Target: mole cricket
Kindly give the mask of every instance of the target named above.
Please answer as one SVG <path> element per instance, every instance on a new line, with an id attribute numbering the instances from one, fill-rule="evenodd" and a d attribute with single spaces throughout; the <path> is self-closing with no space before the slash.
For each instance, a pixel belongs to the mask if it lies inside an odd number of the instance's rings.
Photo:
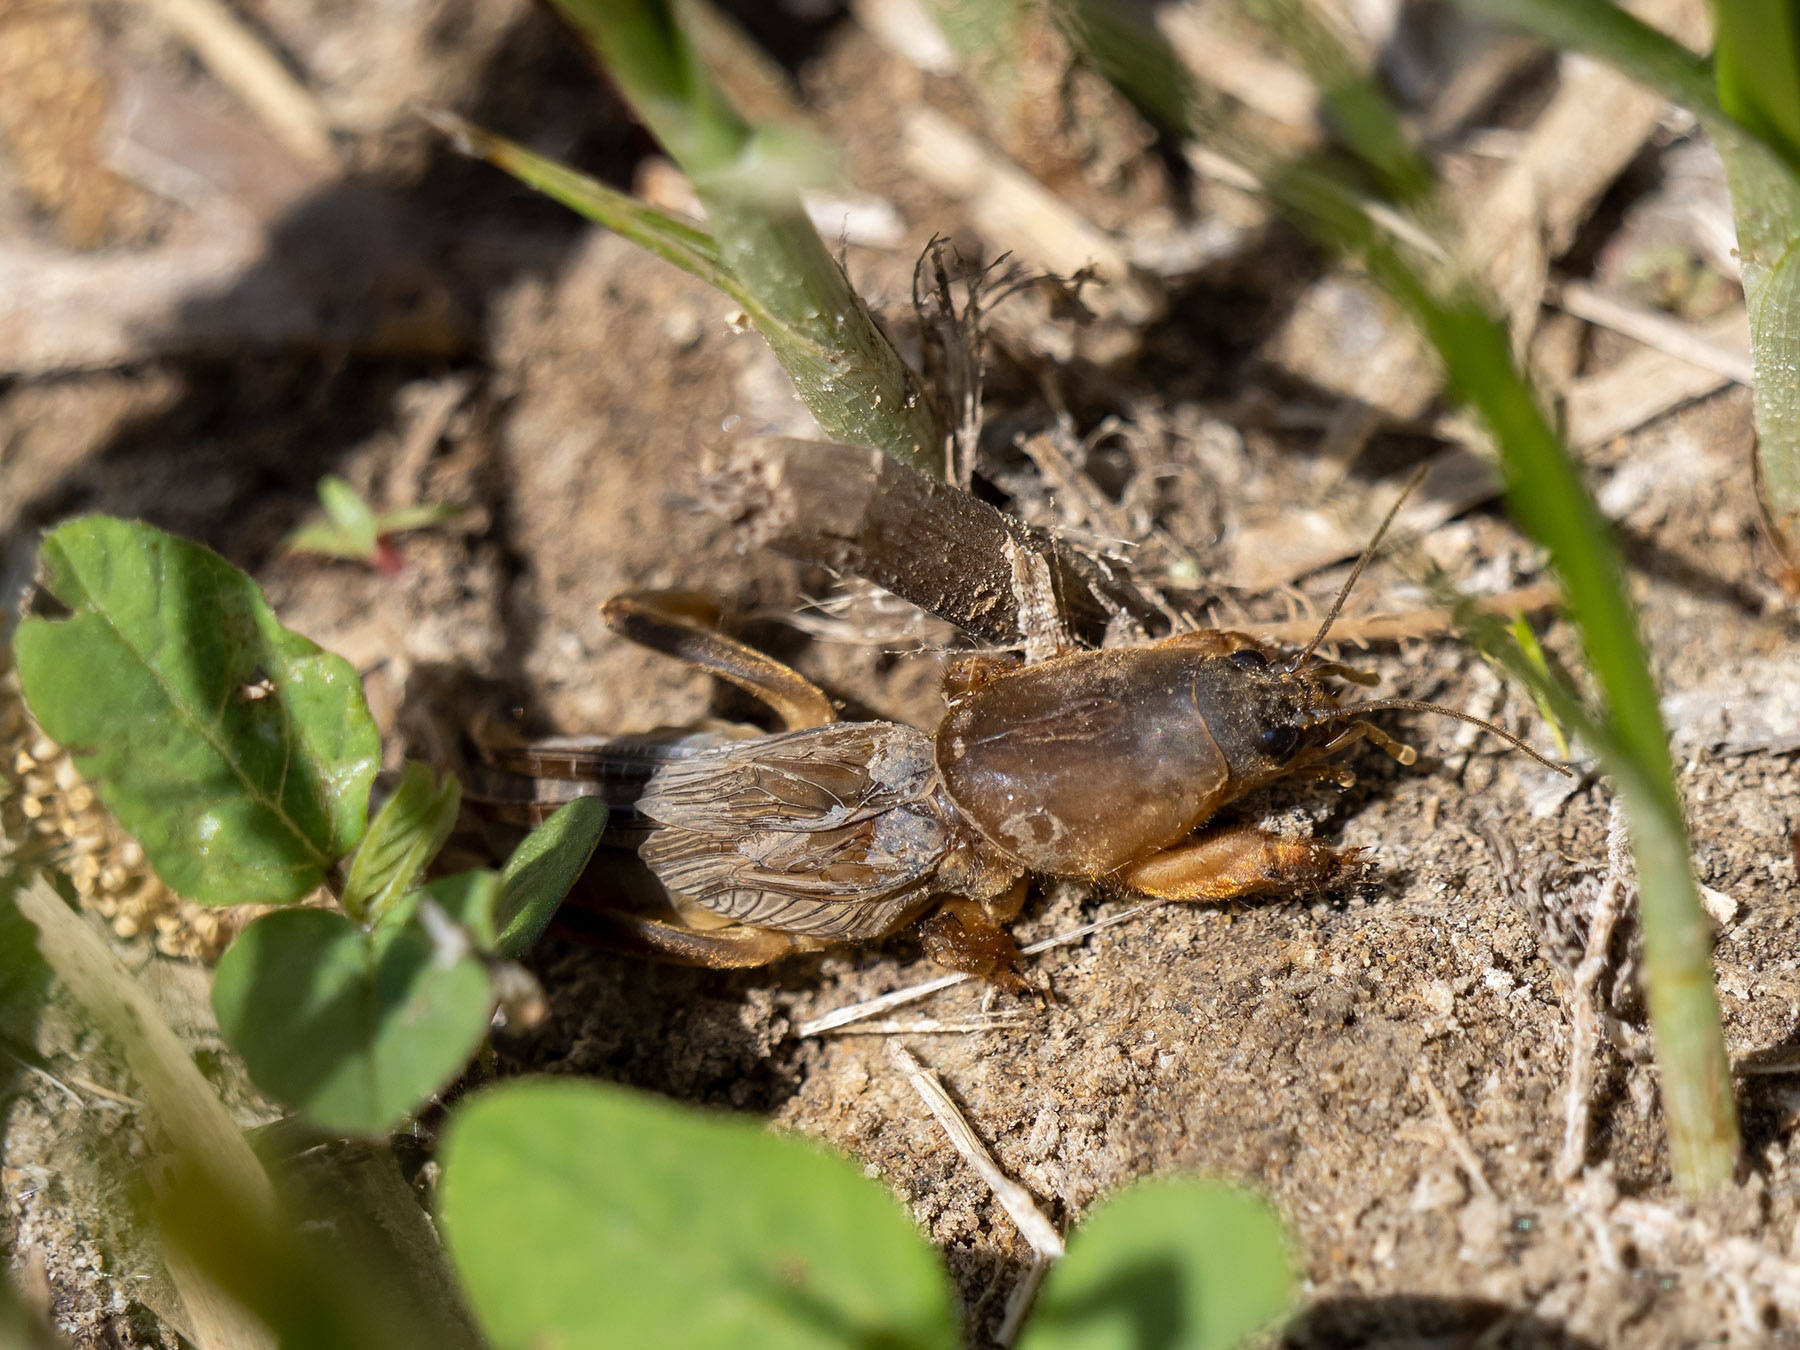
<path id="1" fill-rule="evenodd" d="M 1547 766 L 1568 773 L 1501 728 L 1459 710 L 1401 698 L 1340 703 L 1339 684 L 1373 685 L 1375 677 L 1316 654 L 1388 526 L 1384 522 L 1310 641 L 1290 653 L 1223 629 L 1186 632 L 1137 648 L 1073 651 L 1027 666 L 990 653 L 962 656 L 945 673 L 946 714 L 934 735 L 894 722 L 839 722 L 827 696 L 794 670 L 716 631 L 693 596 L 624 593 L 602 607 L 607 624 L 624 637 L 694 664 L 758 697 L 786 728 L 772 735 L 743 726 L 487 746 L 491 777 L 474 795 L 539 818 L 575 796 L 602 795 L 613 809 L 605 843 L 629 854 L 598 857 L 589 874 L 608 868 L 601 920 L 614 938 L 674 960 L 722 968 L 762 965 L 789 954 L 884 937 L 913 922 L 937 963 L 1017 987 L 1017 947 L 1002 926 L 1019 912 L 1031 874 L 1079 879 L 1170 901 L 1219 901 L 1330 882 L 1355 855 L 1245 824 L 1206 828 L 1226 805 L 1283 777 L 1355 783 L 1336 757 L 1366 738 L 1405 765 L 1417 755 L 1366 718 L 1395 708 L 1435 713 L 1475 724 Z"/>

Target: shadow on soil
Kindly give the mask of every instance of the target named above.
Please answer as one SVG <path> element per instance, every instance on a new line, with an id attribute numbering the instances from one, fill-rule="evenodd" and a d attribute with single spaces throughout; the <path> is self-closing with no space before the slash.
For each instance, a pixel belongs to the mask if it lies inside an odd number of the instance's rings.
<path id="1" fill-rule="evenodd" d="M 1571 1334 L 1561 1326 L 1515 1308 L 1485 1301 L 1401 1295 L 1388 1297 L 1327 1299 L 1313 1306 L 1289 1327 L 1281 1342 L 1282 1350 L 1358 1350 L 1362 1347 L 1409 1345 L 1477 1345 L 1494 1350 L 1599 1350 L 1593 1342 Z"/>

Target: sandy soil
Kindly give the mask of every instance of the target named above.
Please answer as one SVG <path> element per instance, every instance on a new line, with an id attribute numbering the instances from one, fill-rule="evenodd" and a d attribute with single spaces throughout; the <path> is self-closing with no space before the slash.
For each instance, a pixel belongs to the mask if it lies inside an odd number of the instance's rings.
<path id="1" fill-rule="evenodd" d="M 1568 914 L 1606 864 L 1607 796 L 1590 777 L 1573 787 L 1447 722 L 1407 726 L 1423 756 L 1410 770 L 1364 753 L 1355 790 L 1284 790 L 1245 811 L 1368 854 L 1361 879 L 1337 891 L 1222 909 L 1167 907 L 1037 959 L 1051 1002 L 958 986 L 912 1011 L 947 1020 L 991 1004 L 1023 1015 L 1004 1031 L 908 1037 L 1012 1174 L 1064 1225 L 1124 1180 L 1167 1168 L 1205 1169 L 1264 1188 L 1295 1228 L 1310 1282 L 1308 1310 L 1287 1335 L 1294 1346 L 1754 1346 L 1799 1340 L 1800 892 L 1796 887 L 1795 620 L 1763 578 L 1751 484 L 1749 394 L 1730 387 L 1588 452 L 1592 481 L 1627 542 L 1645 630 L 1667 691 L 1702 881 L 1726 897 L 1715 956 L 1748 1146 L 1742 1186 L 1697 1212 L 1672 1192 L 1640 1006 L 1627 977 L 1613 994 L 1623 1030 L 1601 1052 L 1592 1139 L 1579 1185 L 1556 1182 L 1570 1053 Z M 357 303 L 282 343 L 161 353 L 103 370 L 0 379 L 0 573 L 22 577 L 37 529 L 78 510 L 138 515 L 205 540 L 257 575 L 286 623 L 357 661 L 398 755 L 423 751 L 476 702 L 561 731 L 628 730 L 745 710 L 705 681 L 609 636 L 596 606 L 622 586 L 702 587 L 745 614 L 782 615 L 831 584 L 774 557 L 740 553 L 730 527 L 696 507 L 699 453 L 743 430 L 804 431 L 808 419 L 756 337 L 732 331 L 726 301 L 618 241 L 587 230 L 399 126 L 402 96 L 439 98 L 620 178 L 647 148 L 537 18 L 487 0 L 434 29 L 432 5 L 354 16 L 295 0 L 249 6 L 315 81 L 366 159 L 364 175 L 304 191 L 268 216 L 265 256 L 191 307 L 202 332 L 308 243 L 327 262 L 358 240 Z M 933 974 L 907 936 L 734 975 L 655 966 L 553 938 L 531 959 L 552 1004 L 541 1027 L 501 1038 L 484 1073 L 581 1073 L 759 1113 L 863 1159 L 900 1193 L 950 1261 L 977 1344 L 989 1337 L 1030 1252 L 871 1036 L 796 1037 L 805 1018 Z M 1150 328 L 1045 337 L 1068 350 L 1053 373 L 1079 427 L 1122 416 L 1170 473 L 1146 509 L 1220 587 L 1239 532 L 1302 508 L 1365 503 L 1374 483 L 1430 448 L 1418 435 L 1379 435 L 1340 479 L 1316 458 L 1319 433 L 1269 410 L 1329 407 L 1329 394 L 1265 359 L 1285 318 L 1306 305 L 1321 267 L 1296 241 L 1227 201 L 1228 237 Z M 168 1345 L 151 1257 L 114 1221 L 146 1145 L 125 1079 L 61 1010 L 33 1032 L 48 1067 L 99 1086 L 66 1093 L 22 1071 L 5 1102 L 5 1226 L 14 1265 L 81 1345 Z M 907 233 L 892 249 L 850 249 L 852 277 L 899 322 L 913 259 L 933 231 L 973 239 L 955 204 L 904 171 L 888 107 L 925 97 L 969 113 L 948 81 L 919 75 L 850 25 L 787 24 L 778 51 L 844 141 L 852 176 L 898 208 Z M 323 472 L 341 472 L 377 501 L 464 500 L 476 508 L 461 528 L 407 539 L 398 577 L 280 555 Z M 930 727 L 939 713 L 937 647 L 818 640 L 765 618 L 746 630 L 857 709 Z M 115 175 L 61 201 L 15 164 L 3 195 L 19 237 L 151 246 L 195 222 Z M 1674 229 L 1653 211 L 1689 144 L 1664 136 L 1635 161 L 1572 256 L 1596 282 L 1618 282 Z M 1525 728 L 1536 713 L 1463 646 L 1426 640 L 1366 654 L 1387 692 L 1432 698 Z M 1541 561 L 1491 506 L 1477 506 L 1402 554 L 1488 593 L 1538 578 Z M 192 100 L 222 99 L 160 34 L 117 15 L 62 49 L 75 82 L 130 83 L 113 59 L 159 73 Z M 155 956 L 132 948 L 223 1085 L 233 1083 L 193 966 Z M 1131 906 L 1131 899 L 1052 885 L 1036 889 L 1016 932 L 1028 941 Z M 1005 329 L 991 412 L 1041 426 L 1043 360 Z M 1562 330 L 1566 366 L 1579 373 L 1625 358 L 1632 344 Z M 1359 604 L 1397 610 L 1423 603 L 1397 568 L 1376 568 Z M 1030 466 L 1000 456 L 991 476 L 1032 509 Z M 1133 465 L 1116 447 L 1095 457 L 1096 478 L 1122 492 Z M 1285 617 L 1290 597 L 1247 597 L 1252 616 Z M 384 88 L 383 61 L 406 58 L 406 89 Z M 1315 602 L 1335 589 L 1342 568 L 1305 580 Z M 1530 82 L 1494 118 L 1530 116 Z M 1573 633 L 1552 623 L 1544 642 L 1573 658 Z"/>

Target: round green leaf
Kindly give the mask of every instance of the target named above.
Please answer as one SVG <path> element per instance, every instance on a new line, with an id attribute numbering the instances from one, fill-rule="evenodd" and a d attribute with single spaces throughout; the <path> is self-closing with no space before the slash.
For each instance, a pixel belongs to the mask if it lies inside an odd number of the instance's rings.
<path id="1" fill-rule="evenodd" d="M 1067 1257 L 1052 1269 L 1019 1341 L 1020 1350 L 1136 1350 L 1147 1345 L 1183 1350 L 1230 1350 L 1279 1319 L 1293 1305 L 1295 1281 L 1285 1230 L 1277 1214 L 1262 1197 L 1222 1182 L 1200 1179 L 1151 1180 L 1127 1188 L 1098 1206 L 1071 1236 Z"/>
<path id="2" fill-rule="evenodd" d="M 241 933 L 217 966 L 211 999 L 222 1031 L 260 1089 L 329 1130 L 374 1136 L 394 1127 L 460 1071 L 486 1031 L 492 1004 L 488 978 L 482 963 L 466 954 L 446 960 L 415 918 L 395 914 L 371 934 L 333 910 L 291 909 L 264 915 Z"/>
<path id="3" fill-rule="evenodd" d="M 584 797 L 568 802 L 519 843 L 502 872 L 503 889 L 495 913 L 498 953 L 511 958 L 523 955 L 541 935 L 556 910 L 590 860 L 602 836 L 608 816 L 607 806 L 600 798 Z"/>
<path id="4" fill-rule="evenodd" d="M 209 549 L 144 525 L 103 516 L 70 520 L 45 538 L 40 556 L 46 589 L 70 611 L 68 617 L 21 622 L 14 642 L 27 704 L 49 735 L 65 747 L 121 824 L 140 841 L 157 876 L 181 895 L 205 904 L 286 903 L 308 894 L 363 835 L 369 790 L 379 759 L 379 739 L 355 671 L 347 662 L 280 626 L 254 582 Z"/>
<path id="5" fill-rule="evenodd" d="M 540 1079 L 484 1090 L 453 1117 L 442 1151 L 441 1216 L 447 1243 L 478 1317 L 497 1347 L 596 1347 L 678 1345 L 686 1347 L 929 1347 L 955 1344 L 955 1323 L 942 1264 L 894 1199 L 849 1161 L 751 1119 L 699 1112 L 621 1088 Z"/>

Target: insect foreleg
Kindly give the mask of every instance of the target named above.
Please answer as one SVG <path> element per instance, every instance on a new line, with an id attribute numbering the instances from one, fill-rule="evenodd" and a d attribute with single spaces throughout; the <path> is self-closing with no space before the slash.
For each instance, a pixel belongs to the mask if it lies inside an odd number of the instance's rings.
<path id="1" fill-rule="evenodd" d="M 1184 901 L 1223 901 L 1268 891 L 1316 888 L 1331 880 L 1353 859 L 1354 853 L 1344 853 L 1309 840 L 1278 835 L 1250 826 L 1238 826 L 1199 835 L 1190 841 L 1159 852 L 1119 870 L 1110 879 L 1126 889 L 1159 898 Z"/>
<path id="2" fill-rule="evenodd" d="M 991 918 L 981 903 L 948 899 L 921 923 L 918 930 L 926 952 L 935 963 L 958 972 L 985 977 L 1004 989 L 1019 990 L 1027 987 L 1018 971 L 1020 956 L 1016 941 Z"/>
<path id="3" fill-rule="evenodd" d="M 1414 748 L 1398 741 L 1381 728 L 1370 722 L 1360 719 L 1350 723 L 1345 730 L 1331 741 L 1319 752 L 1321 757 L 1330 756 L 1365 738 L 1371 741 L 1402 765 L 1411 765 L 1417 760 L 1417 753 Z"/>

